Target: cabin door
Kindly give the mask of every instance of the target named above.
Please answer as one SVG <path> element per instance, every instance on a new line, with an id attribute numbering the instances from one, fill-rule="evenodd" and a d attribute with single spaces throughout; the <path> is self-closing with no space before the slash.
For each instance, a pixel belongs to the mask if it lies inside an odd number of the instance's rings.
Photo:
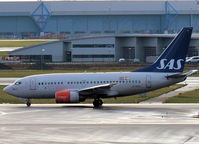
<path id="1" fill-rule="evenodd" d="M 83 80 L 81 81 L 82 87 L 83 88 L 87 87 L 86 86 L 86 80 Z"/>
<path id="2" fill-rule="evenodd" d="M 36 90 L 36 80 L 35 79 L 31 79 L 30 82 L 30 90 Z"/>
<path id="3" fill-rule="evenodd" d="M 151 81 L 151 75 L 146 75 L 146 88 L 151 88 L 151 84 L 152 86 Z"/>

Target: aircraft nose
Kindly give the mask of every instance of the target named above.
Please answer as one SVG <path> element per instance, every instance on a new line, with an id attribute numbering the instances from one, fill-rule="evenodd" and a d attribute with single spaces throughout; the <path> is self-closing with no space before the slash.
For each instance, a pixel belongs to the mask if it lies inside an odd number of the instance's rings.
<path id="1" fill-rule="evenodd" d="M 6 86 L 3 90 L 5 93 L 9 94 L 10 92 L 10 86 Z"/>

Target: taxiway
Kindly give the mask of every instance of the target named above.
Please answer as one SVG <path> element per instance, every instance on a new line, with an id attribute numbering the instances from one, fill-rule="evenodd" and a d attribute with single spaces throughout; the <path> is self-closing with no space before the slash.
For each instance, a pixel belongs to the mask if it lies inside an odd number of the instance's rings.
<path id="1" fill-rule="evenodd" d="M 150 144 L 188 144 L 199 143 L 199 119 L 197 117 L 199 110 L 199 104 L 106 104 L 100 109 L 93 109 L 92 105 L 88 104 L 69 104 L 65 105 L 47 104 L 34 104 L 29 108 L 22 104 L 2 104 L 0 107 L 0 143 L 6 144 L 7 143 L 27 143 L 31 144 L 40 143 L 58 143 L 99 144 L 103 143 L 110 144 L 114 143 L 135 144 L 141 144 L 145 143 Z"/>

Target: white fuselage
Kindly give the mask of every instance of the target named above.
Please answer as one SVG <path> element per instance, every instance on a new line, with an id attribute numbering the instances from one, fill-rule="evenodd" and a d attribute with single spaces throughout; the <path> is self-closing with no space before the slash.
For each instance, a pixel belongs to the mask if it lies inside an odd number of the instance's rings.
<path id="1" fill-rule="evenodd" d="M 14 83 L 8 87 L 6 91 L 10 94 L 22 98 L 32 99 L 35 98 L 55 98 L 55 92 L 64 90 L 73 91 L 79 91 L 79 90 L 95 86 L 111 83 L 116 84 L 112 87 L 111 87 L 106 98 L 110 97 L 125 96 L 142 93 L 157 89 L 163 87 L 168 86 L 180 82 L 184 80 L 184 78 L 172 79 L 168 79 L 164 76 L 170 75 L 175 73 L 169 73 L 147 72 L 116 72 L 112 73 L 82 73 L 60 74 L 55 74 L 35 75 L 26 77 L 18 80 Z M 21 83 L 16 85 L 16 82 L 20 82 Z"/>

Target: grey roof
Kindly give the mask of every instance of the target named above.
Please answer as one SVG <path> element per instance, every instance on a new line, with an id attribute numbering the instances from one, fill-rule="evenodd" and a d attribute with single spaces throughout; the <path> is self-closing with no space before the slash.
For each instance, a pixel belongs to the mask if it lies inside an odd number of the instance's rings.
<path id="1" fill-rule="evenodd" d="M 9 53 L 12 54 L 12 52 L 20 51 L 26 49 L 34 48 L 36 46 L 40 46 L 48 44 L 63 42 L 69 42 L 77 40 L 81 40 L 95 38 L 115 38 L 120 37 L 118 38 L 125 37 L 143 37 L 147 38 L 145 37 L 158 38 L 173 38 L 177 35 L 175 34 L 125 34 L 121 35 L 112 35 L 96 36 L 84 36 L 76 38 L 77 37 L 70 38 L 63 40 L 52 41 L 39 44 L 25 47 L 17 49 L 14 50 Z M 192 39 L 199 39 L 199 34 L 192 34 Z"/>
<path id="2" fill-rule="evenodd" d="M 46 1 L 44 2 L 49 11 L 50 11 L 51 15 L 113 15 L 122 14 L 126 15 L 135 14 L 165 14 L 165 0 L 130 0 L 120 1 L 117 0 L 113 1 Z M 37 2 L 0 2 L 0 16 L 30 16 L 32 13 L 40 3 L 41 2 L 35 1 Z M 169 1 L 172 6 L 177 10 L 179 14 L 198 14 L 199 12 L 199 2 L 195 0 L 176 0 L 174 1 Z"/>
<path id="3" fill-rule="evenodd" d="M 25 47 L 16 49 L 8 53 L 11 54 L 13 53 L 11 52 L 22 51 L 25 49 L 28 49 L 33 48 L 37 46 L 40 46 L 53 43 L 57 43 L 62 41 L 64 40 L 56 40 L 54 41 L 46 42 L 39 44 L 37 44 Z"/>

